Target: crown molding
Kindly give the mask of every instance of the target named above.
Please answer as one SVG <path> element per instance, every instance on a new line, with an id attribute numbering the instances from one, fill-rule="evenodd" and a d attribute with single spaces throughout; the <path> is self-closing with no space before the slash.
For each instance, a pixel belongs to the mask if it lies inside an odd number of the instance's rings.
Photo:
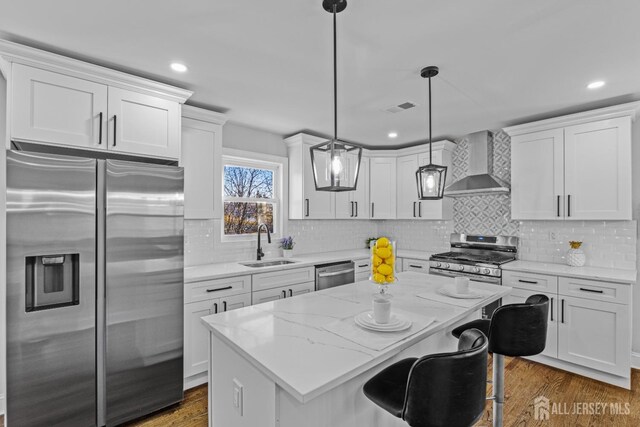
<path id="1" fill-rule="evenodd" d="M 0 56 L 7 62 L 26 65 L 83 79 L 90 81 L 163 98 L 181 103 L 185 102 L 193 93 L 192 91 L 157 82 L 144 78 L 81 61 L 38 49 L 33 48 L 0 39 Z"/>
<path id="2" fill-rule="evenodd" d="M 224 114 L 188 105 L 182 105 L 182 117 L 216 124 L 220 125 L 224 125 L 228 119 L 226 115 Z"/>

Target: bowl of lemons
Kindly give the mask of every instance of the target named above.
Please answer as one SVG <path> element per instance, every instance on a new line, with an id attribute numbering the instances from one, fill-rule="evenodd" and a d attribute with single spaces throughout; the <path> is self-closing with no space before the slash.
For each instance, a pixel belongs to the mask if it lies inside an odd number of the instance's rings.
<path id="1" fill-rule="evenodd" d="M 380 286 L 380 293 L 385 294 L 387 285 L 396 282 L 397 278 L 395 276 L 396 248 L 395 242 L 386 237 L 379 237 L 376 241 L 371 243 L 371 271 L 370 280 L 374 283 Z"/>

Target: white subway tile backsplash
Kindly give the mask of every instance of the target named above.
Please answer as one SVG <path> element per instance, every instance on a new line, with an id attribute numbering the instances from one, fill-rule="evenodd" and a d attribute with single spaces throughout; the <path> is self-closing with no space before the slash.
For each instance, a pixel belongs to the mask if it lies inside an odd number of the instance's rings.
<path id="1" fill-rule="evenodd" d="M 450 235 L 453 231 L 453 221 L 390 220 L 380 222 L 378 231 L 380 235 L 385 235 L 396 241 L 399 249 L 425 251 L 431 253 L 443 252 L 449 250 L 449 241 Z"/>

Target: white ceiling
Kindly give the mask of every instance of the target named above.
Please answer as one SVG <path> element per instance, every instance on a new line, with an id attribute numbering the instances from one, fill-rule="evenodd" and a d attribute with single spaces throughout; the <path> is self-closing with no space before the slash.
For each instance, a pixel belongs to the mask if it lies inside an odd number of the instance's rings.
<path id="1" fill-rule="evenodd" d="M 367 145 L 405 145 L 425 140 L 427 132 L 427 82 L 418 75 L 422 66 L 439 65 L 441 74 L 433 80 L 433 138 L 457 137 L 477 130 L 490 129 L 640 98 L 640 0 L 456 0 L 350 0 L 346 11 L 338 15 L 339 95 L 339 137 Z M 0 37 L 13 40 L 170 83 L 196 91 L 188 103 L 226 112 L 230 120 L 287 136 L 302 130 L 322 135 L 333 134 L 332 87 L 332 19 L 321 7 L 322 0 L 185 0 L 114 0 L 103 2 L 80 0 L 4 0 L 0 14 Z M 381 110 L 409 99 L 420 107 L 394 115 Z M 167 67 L 171 61 L 181 61 L 190 68 L 186 74 L 176 74 Z M 600 79 L 607 81 L 606 87 L 593 91 L 584 88 L 588 82 Z M 386 138 L 389 131 L 399 132 L 396 141 Z"/>

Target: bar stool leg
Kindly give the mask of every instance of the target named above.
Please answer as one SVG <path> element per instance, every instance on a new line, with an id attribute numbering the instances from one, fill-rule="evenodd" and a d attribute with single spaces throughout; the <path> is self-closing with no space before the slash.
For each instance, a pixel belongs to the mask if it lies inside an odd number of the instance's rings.
<path id="1" fill-rule="evenodd" d="M 493 392 L 494 396 L 493 403 L 493 427 L 503 427 L 503 415 L 504 393 L 504 356 L 499 354 L 493 353 L 493 371 L 492 375 L 493 381 Z"/>

